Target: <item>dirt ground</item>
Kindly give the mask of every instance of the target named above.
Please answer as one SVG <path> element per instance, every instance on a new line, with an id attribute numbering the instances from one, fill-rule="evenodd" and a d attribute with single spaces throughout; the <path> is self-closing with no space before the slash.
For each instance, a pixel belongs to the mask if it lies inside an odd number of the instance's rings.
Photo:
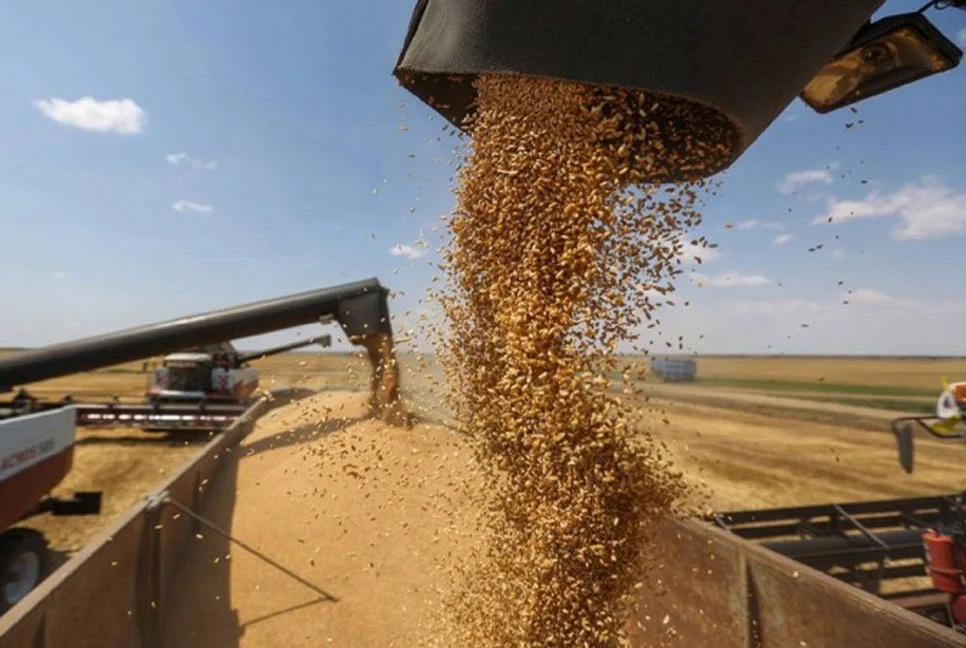
<path id="1" fill-rule="evenodd" d="M 449 418 L 440 396 L 438 367 L 404 355 L 403 390 L 422 422 L 409 432 L 361 418 L 369 367 L 358 357 L 321 354 L 290 354 L 260 361 L 263 387 L 300 386 L 322 392 L 263 417 L 244 445 L 244 456 L 218 489 L 218 501 L 208 513 L 243 540 L 273 556 L 339 600 L 332 601 L 207 534 L 192 548 L 181 572 L 182 609 L 170 617 L 168 646 L 410 646 L 432 630 L 441 592 L 450 584 L 445 568 L 472 546 L 472 514 L 456 487 L 473 468 L 457 437 L 446 425 Z M 907 475 L 901 471 L 888 423 L 895 413 L 765 394 L 737 394 L 717 389 L 719 402 L 686 386 L 655 385 L 638 401 L 641 429 L 666 445 L 675 462 L 704 495 L 695 500 L 716 511 L 944 493 L 961 490 L 966 446 L 917 437 L 915 474 Z M 95 518 L 37 518 L 30 523 L 45 530 L 62 561 L 197 452 L 205 439 L 144 433 L 128 429 L 80 429 L 74 470 L 57 491 L 105 490 L 104 512 Z M 138 399 L 148 378 L 139 365 L 41 383 L 30 390 L 54 399 L 71 392 L 77 400 L 118 394 L 127 399 Z M 885 365 L 826 360 L 822 373 L 865 381 Z M 819 370 L 814 366 L 785 369 L 795 380 Z M 937 374 L 953 373 L 949 364 L 919 379 L 927 387 Z"/>
<path id="2" fill-rule="evenodd" d="M 666 444 L 692 482 L 704 485 L 710 494 L 710 505 L 717 511 L 891 498 L 955 492 L 963 489 L 963 470 L 966 465 L 966 446 L 922 437 L 916 439 L 916 469 L 911 475 L 904 473 L 898 463 L 895 441 L 885 425 L 877 431 L 792 418 L 783 418 L 739 410 L 685 403 L 655 400 L 649 403 L 652 412 L 642 414 L 642 426 Z M 815 404 L 815 413 L 824 419 L 823 404 Z"/>
<path id="3" fill-rule="evenodd" d="M 425 422 L 408 432 L 360 418 L 363 392 L 331 391 L 278 410 L 261 421 L 246 442 L 237 471 L 220 487 L 219 502 L 211 509 L 240 539 L 270 554 L 339 600 L 331 601 L 236 549 L 207 537 L 193 546 L 180 575 L 178 610 L 169 617 L 167 645 L 243 646 L 420 646 L 437 632 L 434 613 L 450 581 L 447 567 L 457 563 L 473 543 L 466 532 L 474 515 L 453 484 L 473 484 L 473 466 L 458 437 L 438 422 Z M 666 396 L 641 403 L 639 427 L 663 445 L 698 490 L 695 501 L 715 511 L 900 497 L 951 492 L 961 489 L 966 448 L 926 439 L 917 441 L 917 472 L 907 476 L 898 465 L 893 439 L 885 425 L 872 429 L 757 413 L 736 408 L 673 401 Z M 422 372 L 404 373 L 410 402 L 417 412 L 441 412 L 432 367 Z M 820 419 L 827 404 L 810 402 L 795 405 L 814 408 Z M 204 605 L 220 612 L 202 616 L 192 613 Z M 833 407 L 828 416 L 849 416 Z"/>

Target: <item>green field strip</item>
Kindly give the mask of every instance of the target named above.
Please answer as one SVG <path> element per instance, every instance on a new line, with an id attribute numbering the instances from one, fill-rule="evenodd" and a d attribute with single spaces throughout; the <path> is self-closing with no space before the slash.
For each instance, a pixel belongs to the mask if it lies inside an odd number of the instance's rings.
<path id="1" fill-rule="evenodd" d="M 912 414 L 921 414 L 930 415 L 935 414 L 935 404 L 914 400 L 888 399 L 881 399 L 861 397 L 838 397 L 808 396 L 801 399 L 812 401 L 887 410 Z"/>
<path id="2" fill-rule="evenodd" d="M 929 389 L 881 385 L 869 385 L 829 382 L 830 381 L 799 381 L 758 378 L 736 378 L 707 376 L 699 377 L 697 383 L 703 385 L 728 387 L 771 392 L 810 392 L 836 394 L 853 394 L 867 396 L 937 396 L 940 390 L 939 379 L 935 389 Z"/>

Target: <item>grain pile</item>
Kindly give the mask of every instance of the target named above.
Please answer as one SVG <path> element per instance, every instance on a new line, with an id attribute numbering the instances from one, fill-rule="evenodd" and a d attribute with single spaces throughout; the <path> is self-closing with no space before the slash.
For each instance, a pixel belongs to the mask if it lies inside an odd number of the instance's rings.
<path id="1" fill-rule="evenodd" d="M 438 568 L 462 557 L 463 529 L 472 528 L 474 512 L 460 493 L 472 486 L 473 460 L 463 440 L 445 427 L 420 423 L 411 428 L 389 425 L 371 416 L 366 390 L 349 391 L 331 388 L 274 410 L 259 419 L 253 432 L 225 459 L 227 463 L 207 487 L 203 514 L 248 544 L 259 549 L 339 600 L 323 597 L 204 528 L 192 539 L 175 575 L 171 591 L 178 593 L 165 612 L 165 645 L 174 648 L 263 648 L 267 647 L 404 648 L 426 645 L 439 602 L 437 590 L 447 574 Z"/>
<path id="2" fill-rule="evenodd" d="M 457 575 L 459 585 L 449 598 L 450 625 L 439 645 L 506 646 L 615 646 L 622 640 L 628 598 L 646 565 L 646 543 L 668 514 L 681 505 L 688 487 L 654 445 L 628 427 L 626 408 L 614 394 L 606 374 L 614 369 L 612 353 L 653 323 L 651 313 L 661 296 L 671 293 L 686 232 L 699 222 L 701 181 L 659 187 L 647 185 L 655 178 L 700 176 L 702 161 L 730 154 L 729 142 L 707 111 L 690 104 L 634 91 L 606 90 L 557 81 L 511 77 L 482 77 L 476 81 L 480 106 L 471 125 L 472 145 L 460 171 L 457 208 L 450 222 L 452 239 L 445 253 L 446 291 L 441 297 L 449 326 L 442 350 L 459 427 L 471 440 L 487 486 L 480 491 L 485 517 L 483 544 Z M 701 131 L 669 128 L 679 123 L 700 124 Z"/>

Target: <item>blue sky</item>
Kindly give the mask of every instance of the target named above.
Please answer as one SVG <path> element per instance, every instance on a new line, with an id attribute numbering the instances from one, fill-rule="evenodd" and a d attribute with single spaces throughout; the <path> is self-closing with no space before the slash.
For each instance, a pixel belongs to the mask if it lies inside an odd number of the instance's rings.
<path id="1" fill-rule="evenodd" d="M 416 243 L 440 236 L 431 230 L 451 207 L 452 139 L 442 133 L 440 119 L 398 87 L 391 73 L 412 10 L 408 2 L 103 1 L 85 4 L 37 0 L 0 5 L 0 234 L 5 310 L 0 322 L 0 346 L 36 345 L 372 276 L 402 293 L 393 302 L 398 330 L 414 328 L 436 255 Z M 692 306 L 664 313 L 666 336 L 682 335 L 698 351 L 748 353 L 965 353 L 956 324 L 966 316 L 966 296 L 958 285 L 966 224 L 966 184 L 963 125 L 966 108 L 966 65 L 858 105 L 858 116 L 846 110 L 821 117 L 796 100 L 731 170 L 722 174 L 723 191 L 706 206 L 704 232 L 720 245 L 715 258 L 697 268 L 680 291 Z M 966 43 L 966 12 L 951 9 L 927 14 L 951 39 Z M 916 8 L 917 2 L 890 1 L 888 14 Z M 292 334 L 278 334 L 246 343 L 286 341 Z M 832 213 L 838 222 L 817 224 Z"/>

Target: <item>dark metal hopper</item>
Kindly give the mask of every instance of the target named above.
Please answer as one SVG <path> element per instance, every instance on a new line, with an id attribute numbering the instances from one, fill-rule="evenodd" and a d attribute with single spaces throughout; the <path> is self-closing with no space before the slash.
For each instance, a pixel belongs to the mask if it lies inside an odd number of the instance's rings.
<path id="1" fill-rule="evenodd" d="M 736 0 L 419 0 L 394 73 L 405 87 L 461 129 L 475 106 L 474 78 L 481 73 L 510 74 L 555 78 L 603 86 L 634 88 L 681 98 L 704 107 L 707 111 L 691 111 L 692 119 L 720 121 L 729 132 L 732 153 L 705 170 L 707 175 L 728 167 L 768 126 L 883 3 L 879 0 L 813 0 L 806 2 Z M 654 180 L 679 180 L 671 175 Z"/>

